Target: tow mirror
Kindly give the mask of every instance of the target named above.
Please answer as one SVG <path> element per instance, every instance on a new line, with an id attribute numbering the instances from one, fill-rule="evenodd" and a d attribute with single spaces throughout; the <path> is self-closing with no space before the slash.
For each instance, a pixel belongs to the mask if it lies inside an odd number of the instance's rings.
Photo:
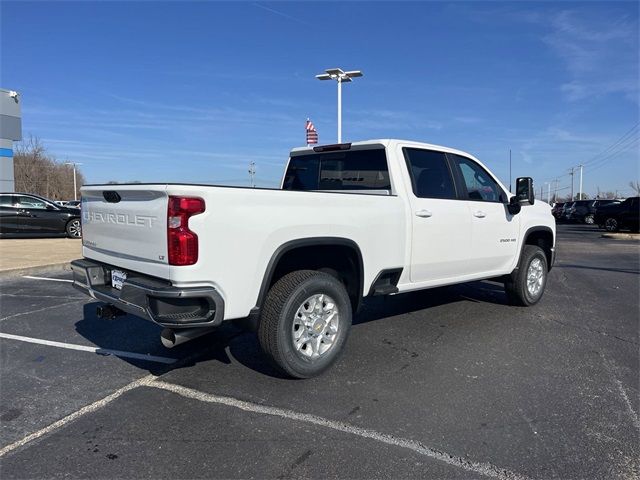
<path id="1" fill-rule="evenodd" d="M 507 204 L 507 208 L 510 214 L 513 215 L 517 215 L 521 210 L 521 206 L 518 200 L 517 196 L 512 196 L 510 199 L 509 203 Z"/>
<path id="2" fill-rule="evenodd" d="M 534 205 L 534 200 L 533 179 L 530 177 L 520 177 L 516 179 L 516 195 L 517 201 L 521 204 L 527 204 Z"/>

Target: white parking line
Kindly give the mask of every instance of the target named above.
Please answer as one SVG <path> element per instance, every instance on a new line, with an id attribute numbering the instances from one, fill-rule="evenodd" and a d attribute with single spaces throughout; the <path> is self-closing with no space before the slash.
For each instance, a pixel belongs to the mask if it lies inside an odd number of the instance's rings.
<path id="1" fill-rule="evenodd" d="M 0 449 L 0 458 L 8 453 L 44 435 L 60 428 L 85 414 L 93 412 L 105 406 L 126 392 L 140 386 L 145 385 L 157 378 L 153 375 L 149 375 L 130 383 L 107 396 L 74 412 L 42 429 L 30 434 L 19 440 Z"/>
<path id="2" fill-rule="evenodd" d="M 64 279 L 50 278 L 43 277 L 31 276 L 26 275 L 22 277 L 24 278 L 36 280 L 40 280 L 51 281 L 69 283 L 73 283 L 73 280 Z"/>
<path id="3" fill-rule="evenodd" d="M 166 390 L 187 398 L 194 399 L 202 402 L 220 404 L 255 413 L 264 414 L 312 424 L 374 440 L 386 444 L 411 450 L 419 454 L 474 473 L 503 480 L 524 480 L 530 478 L 521 474 L 483 462 L 476 462 L 428 447 L 420 442 L 391 435 L 363 428 L 343 422 L 336 421 L 313 415 L 280 408 L 262 405 L 233 398 L 205 393 L 200 391 L 161 381 L 154 381 L 146 384 L 145 386 Z"/>
<path id="4" fill-rule="evenodd" d="M 55 305 L 51 305 L 41 308 L 24 312 L 21 312 L 4 317 L 0 318 L 0 322 L 13 318 L 30 314 L 37 313 L 55 308 L 57 308 L 77 303 L 84 300 L 83 298 Z"/>
<path id="5" fill-rule="evenodd" d="M 178 361 L 173 358 L 163 357 L 145 354 L 100 348 L 81 345 L 58 342 L 4 333 L 0 333 L 0 338 L 2 338 L 43 345 L 81 351 L 85 351 L 105 355 L 111 355 L 124 358 L 129 358 L 142 360 L 159 363 L 172 364 Z"/>

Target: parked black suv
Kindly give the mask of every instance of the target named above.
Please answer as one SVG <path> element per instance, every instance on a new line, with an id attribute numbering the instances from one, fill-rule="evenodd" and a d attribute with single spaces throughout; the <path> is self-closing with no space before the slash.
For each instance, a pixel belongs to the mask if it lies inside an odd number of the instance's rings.
<path id="1" fill-rule="evenodd" d="M 601 228 L 605 228 L 607 231 L 614 232 L 623 229 L 629 229 L 637 232 L 640 228 L 640 197 L 632 197 L 626 199 L 623 203 L 611 204 L 597 208 L 594 216 L 594 220 Z"/>
<path id="2" fill-rule="evenodd" d="M 49 200 L 32 194 L 16 193 L 0 193 L 0 237 L 17 237 L 36 236 L 40 237 L 51 236 L 67 236 L 73 238 L 81 237 L 80 209 L 62 207 Z"/>
<path id="3" fill-rule="evenodd" d="M 568 213 L 567 219 L 570 221 L 575 221 L 587 224 L 594 224 L 594 215 L 597 208 L 612 204 L 618 204 L 622 202 L 620 200 L 606 199 L 597 199 L 595 200 L 582 200 L 574 202 Z"/>

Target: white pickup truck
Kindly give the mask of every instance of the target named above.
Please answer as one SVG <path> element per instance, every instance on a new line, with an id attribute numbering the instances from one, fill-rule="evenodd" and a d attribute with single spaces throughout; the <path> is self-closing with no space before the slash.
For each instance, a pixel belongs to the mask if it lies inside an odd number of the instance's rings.
<path id="1" fill-rule="evenodd" d="M 161 333 L 163 343 L 169 347 L 203 334 L 225 321 L 239 319 L 256 330 L 265 353 L 288 375 L 304 379 L 321 373 L 336 359 L 347 338 L 353 316 L 365 296 L 394 294 L 482 279 L 500 279 L 504 284 L 509 299 L 515 304 L 531 306 L 540 300 L 555 256 L 555 223 L 548 204 L 534 200 L 531 177 L 518 178 L 514 196 L 475 157 L 459 150 L 417 142 L 385 139 L 294 149 L 290 155 L 280 189 L 269 189 L 180 184 L 93 185 L 82 188 L 83 258 L 72 262 L 75 287 L 106 304 L 98 307 L 99 316 L 110 317 L 127 312 L 152 321 L 166 328 Z"/>

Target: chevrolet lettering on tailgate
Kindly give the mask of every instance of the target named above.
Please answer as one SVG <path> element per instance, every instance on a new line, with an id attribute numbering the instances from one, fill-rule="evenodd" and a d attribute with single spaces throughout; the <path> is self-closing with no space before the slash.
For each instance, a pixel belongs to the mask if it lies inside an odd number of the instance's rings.
<path id="1" fill-rule="evenodd" d="M 153 216 L 121 213 L 94 211 L 90 211 L 88 212 L 83 212 L 83 222 L 95 222 L 99 223 L 137 226 L 151 228 L 158 217 Z"/>

